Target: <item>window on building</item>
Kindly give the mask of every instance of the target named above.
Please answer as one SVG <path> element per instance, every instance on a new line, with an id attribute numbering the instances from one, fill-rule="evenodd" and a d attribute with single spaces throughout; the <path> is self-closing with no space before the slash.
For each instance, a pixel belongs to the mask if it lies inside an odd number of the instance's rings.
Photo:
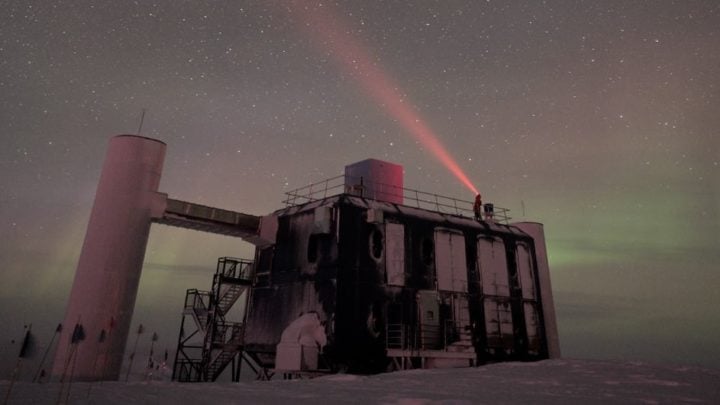
<path id="1" fill-rule="evenodd" d="M 376 228 L 370 233 L 369 244 L 369 248 L 371 256 L 376 260 L 380 260 L 382 258 L 384 249 L 384 241 L 383 234 L 381 230 Z"/>
<path id="2" fill-rule="evenodd" d="M 319 235 L 315 234 L 311 234 L 308 242 L 307 253 L 307 259 L 309 263 L 316 263 L 318 256 L 318 239 Z"/>
<path id="3" fill-rule="evenodd" d="M 435 254 L 435 248 L 434 241 L 430 238 L 424 238 L 422 242 L 421 249 L 422 261 L 425 266 L 432 266 L 434 262 Z"/>

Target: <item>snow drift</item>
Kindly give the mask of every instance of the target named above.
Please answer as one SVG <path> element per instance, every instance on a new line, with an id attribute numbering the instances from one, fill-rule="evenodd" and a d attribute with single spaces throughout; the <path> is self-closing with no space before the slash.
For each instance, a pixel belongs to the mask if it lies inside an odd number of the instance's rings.
<path id="1" fill-rule="evenodd" d="M 368 376 L 341 374 L 331 375 L 310 380 L 283 380 L 228 383 L 115 382 L 95 383 L 90 387 L 87 382 L 72 384 L 69 402 L 73 404 L 220 404 L 241 403 L 264 404 L 290 403 L 298 404 L 338 403 L 419 404 L 470 404 L 483 403 L 504 404 L 527 403 L 603 403 L 715 403 L 720 397 L 720 370 L 689 366 L 654 365 L 638 362 L 617 362 L 561 359 L 529 363 L 502 363 L 475 368 L 453 369 L 415 370 Z M 35 384 L 24 382 L 15 384 L 9 404 L 56 403 L 60 391 L 59 383 Z M 0 384 L 4 396 L 9 384 L 7 380 Z"/>

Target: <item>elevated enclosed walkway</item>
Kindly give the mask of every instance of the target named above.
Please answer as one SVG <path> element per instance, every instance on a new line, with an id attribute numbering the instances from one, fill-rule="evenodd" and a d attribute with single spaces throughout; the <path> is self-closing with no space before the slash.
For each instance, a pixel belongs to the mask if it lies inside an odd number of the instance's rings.
<path id="1" fill-rule="evenodd" d="M 166 225 L 201 231 L 243 238 L 252 243 L 259 233 L 261 217 L 193 203 L 167 198 L 165 209 L 161 217 L 153 218 L 153 222 Z"/>

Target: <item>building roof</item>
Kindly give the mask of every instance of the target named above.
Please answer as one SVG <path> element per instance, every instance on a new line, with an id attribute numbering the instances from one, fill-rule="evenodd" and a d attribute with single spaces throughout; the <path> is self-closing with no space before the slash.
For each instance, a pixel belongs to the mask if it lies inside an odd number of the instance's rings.
<path id="1" fill-rule="evenodd" d="M 278 216 L 292 215 L 315 210 L 315 208 L 320 207 L 343 205 L 350 205 L 366 209 L 381 210 L 385 215 L 411 217 L 457 228 L 474 228 L 496 233 L 509 233 L 521 236 L 528 236 L 524 232 L 510 224 L 491 221 L 478 221 L 472 218 L 459 214 L 450 213 L 429 209 L 375 200 L 349 194 L 340 194 L 308 202 L 303 204 L 290 206 L 276 211 L 274 214 Z"/>

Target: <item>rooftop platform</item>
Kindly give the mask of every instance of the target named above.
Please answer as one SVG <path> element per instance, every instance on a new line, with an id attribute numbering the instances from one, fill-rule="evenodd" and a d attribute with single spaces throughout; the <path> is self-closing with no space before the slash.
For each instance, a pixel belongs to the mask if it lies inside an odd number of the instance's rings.
<path id="1" fill-rule="evenodd" d="M 339 195 L 346 194 L 373 200 L 392 203 L 387 200 L 402 200 L 404 206 L 422 209 L 428 211 L 474 219 L 473 202 L 418 190 L 374 182 L 371 183 L 361 177 L 357 178 L 345 175 L 341 175 L 286 192 L 286 199 L 282 202 L 288 207 L 297 206 Z M 508 224 L 511 219 L 508 209 L 494 206 L 493 221 Z M 373 195 L 368 195 L 367 190 L 373 190 Z"/>

